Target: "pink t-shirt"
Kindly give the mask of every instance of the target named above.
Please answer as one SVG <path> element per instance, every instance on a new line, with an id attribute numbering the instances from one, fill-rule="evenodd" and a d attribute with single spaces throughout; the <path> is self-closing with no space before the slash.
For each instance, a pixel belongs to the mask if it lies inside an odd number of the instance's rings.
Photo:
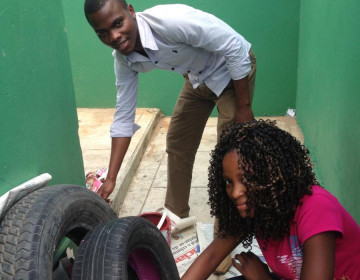
<path id="1" fill-rule="evenodd" d="M 302 199 L 302 205 L 298 207 L 295 216 L 295 224 L 290 226 L 290 236 L 285 237 L 284 240 L 269 241 L 267 245 L 267 250 L 262 250 L 264 256 L 269 266 L 280 279 L 300 279 L 303 255 L 303 244 L 309 238 L 317 234 L 328 231 L 336 231 L 340 233 L 336 239 L 335 250 L 335 264 L 334 279 L 339 280 L 360 280 L 360 228 L 355 221 L 332 194 L 318 186 L 313 186 L 313 193 L 311 196 L 307 195 Z M 263 248 L 264 242 L 258 239 L 259 247 Z"/>

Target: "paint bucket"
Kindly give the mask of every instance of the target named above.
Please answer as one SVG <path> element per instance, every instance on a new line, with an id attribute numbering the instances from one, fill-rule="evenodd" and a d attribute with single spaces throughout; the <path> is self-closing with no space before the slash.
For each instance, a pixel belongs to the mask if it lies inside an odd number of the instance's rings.
<path id="1" fill-rule="evenodd" d="M 169 217 L 167 215 L 160 228 L 160 230 L 166 241 L 170 248 L 171 238 L 171 221 Z M 139 215 L 139 216 L 144 218 L 148 220 L 156 226 L 158 226 L 159 223 L 163 215 L 163 213 L 155 212 L 145 212 Z"/>

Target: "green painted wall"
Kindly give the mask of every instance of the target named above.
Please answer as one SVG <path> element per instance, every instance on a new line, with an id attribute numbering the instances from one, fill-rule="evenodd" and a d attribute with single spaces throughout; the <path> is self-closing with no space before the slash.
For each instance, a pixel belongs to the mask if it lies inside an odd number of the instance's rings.
<path id="1" fill-rule="evenodd" d="M 359 91 L 360 87 L 360 38 L 359 34 L 360 22 L 360 2 L 356 0 L 341 1 L 337 0 L 330 1 L 318 0 L 302 0 L 301 8 L 298 82 L 297 99 L 297 109 L 298 121 L 305 136 L 307 146 L 310 148 L 313 160 L 316 165 L 316 172 L 321 184 L 335 194 L 356 220 L 360 223 L 359 185 L 360 181 L 360 115 L 359 111 L 360 101 Z"/>
<path id="2" fill-rule="evenodd" d="M 288 107 L 294 108 L 296 99 L 296 83 L 300 0 L 268 0 L 264 1 L 226 0 L 220 2 L 215 0 L 205 1 L 187 0 L 173 1 L 167 0 L 145 1 L 136 0 L 127 2 L 132 4 L 136 11 L 141 11 L 154 5 L 168 3 L 184 3 L 214 14 L 228 23 L 251 42 L 258 61 L 258 67 L 254 105 L 255 115 L 283 115 Z M 115 80 L 113 70 L 113 60 L 111 54 L 111 49 L 103 45 L 97 38 L 83 15 L 83 0 L 63 0 L 73 75 L 76 99 L 78 107 L 113 107 L 115 103 Z M 138 107 L 154 107 L 161 108 L 166 115 L 171 115 L 174 103 L 182 85 L 183 79 L 180 75 L 170 72 L 159 70 L 140 76 Z"/>
<path id="3" fill-rule="evenodd" d="M 84 185 L 84 172 L 78 134 L 78 127 L 71 69 L 61 1 L 33 0 L 26 1 L 18 0 L 9 1 L 0 0 L 1 9 L 0 14 L 0 88 L 1 96 L 0 109 L 1 113 L 0 124 L 1 128 L 0 147 L 0 195 L 12 188 L 40 174 L 47 172 L 54 176 L 50 184 L 69 183 Z"/>

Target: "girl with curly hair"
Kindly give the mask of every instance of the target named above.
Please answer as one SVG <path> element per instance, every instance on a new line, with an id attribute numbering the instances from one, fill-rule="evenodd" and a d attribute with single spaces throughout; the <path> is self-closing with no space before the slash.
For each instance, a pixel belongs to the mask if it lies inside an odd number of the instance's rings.
<path id="1" fill-rule="evenodd" d="M 241 124 L 232 123 L 224 131 L 211 156 L 209 172 L 209 191 L 211 214 L 219 218 L 219 235 L 195 261 L 181 279 L 199 280 L 208 278 L 220 262 L 235 248 L 241 243 L 247 249 L 256 237 L 268 265 L 279 279 L 360 279 L 360 227 L 334 196 L 319 186 L 313 171 L 308 149 L 288 133 L 275 126 L 275 122 L 260 120 Z M 236 255 L 233 264 L 247 280 L 261 280 L 272 279 L 267 266 L 255 255 L 249 251 Z"/>

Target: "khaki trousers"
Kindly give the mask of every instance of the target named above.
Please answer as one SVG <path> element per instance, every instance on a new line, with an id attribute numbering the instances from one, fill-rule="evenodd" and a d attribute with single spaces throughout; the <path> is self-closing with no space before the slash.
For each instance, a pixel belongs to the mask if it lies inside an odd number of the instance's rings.
<path id="1" fill-rule="evenodd" d="M 218 139 L 225 124 L 234 118 L 236 109 L 236 97 L 233 82 L 231 81 L 218 98 L 205 84 L 201 84 L 198 88 L 194 89 L 190 81 L 186 78 L 182 89 L 175 105 L 167 135 L 167 146 L 168 160 L 167 175 L 168 179 L 165 203 L 165 207 L 177 215 L 182 218 L 188 217 L 190 208 L 188 204 L 190 191 L 193 167 L 196 153 L 199 146 L 206 123 L 215 105 L 216 105 L 218 113 L 217 131 Z M 251 49 L 249 53 L 251 61 L 251 71 L 248 76 L 249 84 L 249 97 L 251 102 L 254 92 L 256 68 L 256 59 Z M 207 167 L 204 167 L 204 172 L 207 172 Z"/>

